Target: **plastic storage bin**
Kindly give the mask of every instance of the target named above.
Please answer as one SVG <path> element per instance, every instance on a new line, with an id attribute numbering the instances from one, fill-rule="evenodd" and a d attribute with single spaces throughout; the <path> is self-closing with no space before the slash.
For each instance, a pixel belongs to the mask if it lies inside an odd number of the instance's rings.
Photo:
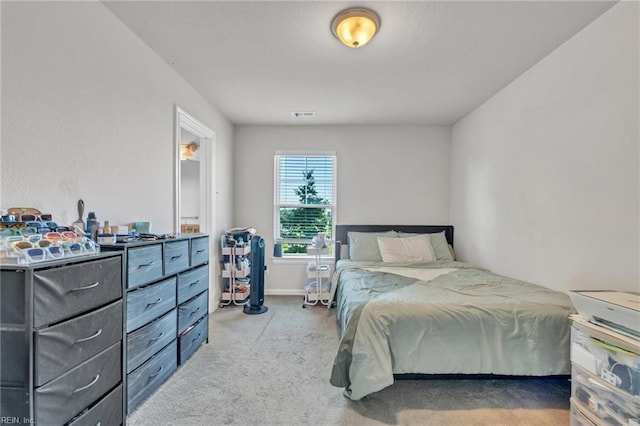
<path id="1" fill-rule="evenodd" d="M 640 397 L 640 355 L 601 339 L 599 339 L 573 327 L 572 334 L 571 361 L 576 366 L 625 393 L 630 397 Z"/>
<path id="2" fill-rule="evenodd" d="M 602 420 L 604 424 L 630 426 L 633 425 L 640 425 L 640 398 L 631 396 L 598 377 L 596 377 L 574 365 L 572 373 L 572 399 L 582 412 L 589 412 L 594 415 L 598 419 Z"/>

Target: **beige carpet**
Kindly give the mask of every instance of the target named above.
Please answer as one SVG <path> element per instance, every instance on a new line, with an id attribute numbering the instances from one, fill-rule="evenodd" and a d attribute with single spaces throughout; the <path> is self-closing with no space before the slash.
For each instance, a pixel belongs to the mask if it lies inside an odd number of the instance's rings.
<path id="1" fill-rule="evenodd" d="M 241 307 L 227 307 L 217 310 L 210 318 L 210 340 L 151 397 L 129 416 L 127 422 L 131 425 L 434 425 L 569 425 L 570 385 L 568 379 L 512 379 L 399 380 L 392 386 L 356 402 L 350 401 L 342 395 L 342 389 L 331 386 L 328 381 L 338 337 L 335 313 L 321 306 L 302 308 L 302 297 L 267 296 L 264 303 L 270 309 L 267 313 L 253 316 L 244 314 Z"/>

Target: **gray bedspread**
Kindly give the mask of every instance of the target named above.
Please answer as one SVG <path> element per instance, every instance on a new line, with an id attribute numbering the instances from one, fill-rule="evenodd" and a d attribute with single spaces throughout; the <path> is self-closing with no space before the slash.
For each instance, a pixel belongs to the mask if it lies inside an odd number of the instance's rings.
<path id="1" fill-rule="evenodd" d="M 439 261 L 426 264 L 384 264 L 384 272 L 380 271 L 381 264 L 343 263 L 337 269 L 335 277 L 337 283 L 337 314 L 342 334 L 330 381 L 335 386 L 345 388 L 345 394 L 354 401 L 393 384 L 393 374 L 411 373 L 428 374 L 485 374 L 537 376 L 570 374 L 570 323 L 568 316 L 575 311 L 567 295 L 544 287 L 498 275 L 462 262 Z M 442 269 L 425 273 L 443 273 L 429 280 L 420 279 L 389 273 L 389 265 L 412 276 L 412 269 Z"/>

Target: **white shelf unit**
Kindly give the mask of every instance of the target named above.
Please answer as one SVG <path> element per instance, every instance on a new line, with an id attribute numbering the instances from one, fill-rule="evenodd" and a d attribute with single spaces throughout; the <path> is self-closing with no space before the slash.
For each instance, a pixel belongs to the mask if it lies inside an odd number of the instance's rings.
<path id="1" fill-rule="evenodd" d="M 326 306 L 331 305 L 331 293 L 330 284 L 331 272 L 330 265 L 323 262 L 323 255 L 328 254 L 328 248 L 316 248 L 310 247 L 306 250 L 308 254 L 314 255 L 314 261 L 310 262 L 307 267 L 307 278 L 315 280 L 314 284 L 309 283 L 305 288 L 305 294 L 303 306 L 320 304 Z M 323 279 L 329 283 L 329 288 L 323 288 Z"/>
<path id="2" fill-rule="evenodd" d="M 250 276 L 251 270 L 249 265 L 248 256 L 251 251 L 251 247 L 248 243 L 242 246 L 238 246 L 232 247 L 228 246 L 224 246 L 224 240 L 223 238 L 221 250 L 223 266 L 222 271 L 222 278 L 225 279 L 225 290 L 223 290 L 219 306 L 224 307 L 232 304 L 237 305 L 244 305 L 248 299 L 250 294 Z"/>

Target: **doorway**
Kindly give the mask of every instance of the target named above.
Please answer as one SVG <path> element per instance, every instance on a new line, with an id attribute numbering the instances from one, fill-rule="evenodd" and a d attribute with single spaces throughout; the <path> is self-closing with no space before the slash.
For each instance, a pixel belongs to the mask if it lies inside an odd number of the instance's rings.
<path id="1" fill-rule="evenodd" d="M 174 194 L 174 233 L 209 233 L 215 228 L 213 222 L 214 200 L 211 196 L 214 185 L 212 167 L 215 150 L 215 133 L 180 107 L 176 105 L 175 110 L 175 171 Z"/>
<path id="2" fill-rule="evenodd" d="M 202 145 L 207 142 L 183 128 L 182 127 L 180 138 L 180 207 L 181 211 L 180 216 L 180 227 L 179 232 L 184 233 L 197 233 L 202 231 L 206 227 L 200 223 L 201 219 L 201 213 L 200 208 L 203 203 L 201 189 L 202 176 L 205 171 L 203 166 L 204 160 L 200 158 Z"/>

